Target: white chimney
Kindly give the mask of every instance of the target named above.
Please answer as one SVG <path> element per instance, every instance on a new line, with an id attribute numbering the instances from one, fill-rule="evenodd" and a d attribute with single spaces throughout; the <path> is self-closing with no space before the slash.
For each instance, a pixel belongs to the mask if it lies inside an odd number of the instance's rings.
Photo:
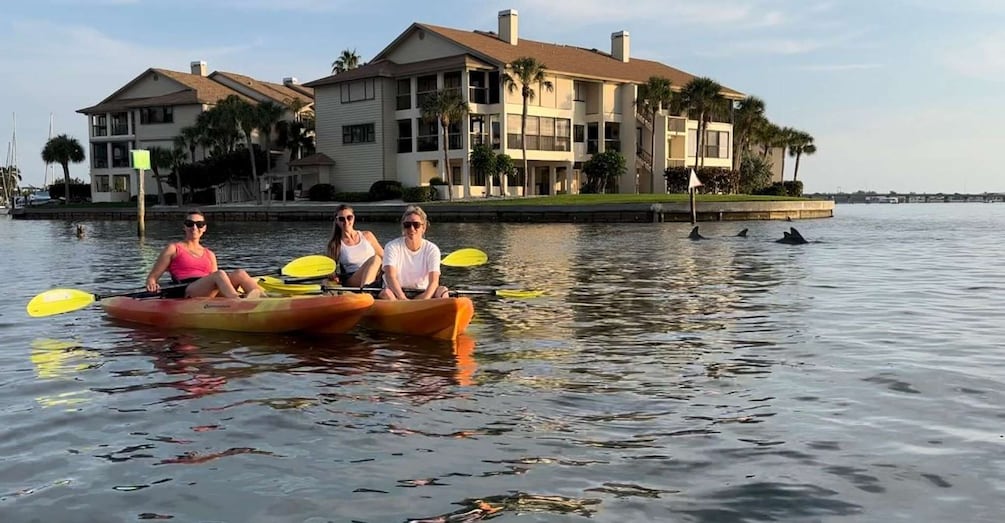
<path id="1" fill-rule="evenodd" d="M 517 45 L 518 41 L 518 12 L 514 9 L 509 9 L 498 12 L 498 33 L 500 39 L 512 45 Z"/>
<path id="2" fill-rule="evenodd" d="M 612 57 L 626 63 L 629 62 L 630 52 L 630 37 L 628 31 L 620 31 L 611 34 L 611 53 Z"/>
<path id="3" fill-rule="evenodd" d="M 193 74 L 203 76 L 207 76 L 207 63 L 204 61 L 193 61 L 190 63 L 191 73 Z"/>
<path id="4" fill-rule="evenodd" d="M 284 77 L 283 80 L 283 84 L 286 85 L 295 85 L 299 84 L 298 78 L 294 77 Z"/>

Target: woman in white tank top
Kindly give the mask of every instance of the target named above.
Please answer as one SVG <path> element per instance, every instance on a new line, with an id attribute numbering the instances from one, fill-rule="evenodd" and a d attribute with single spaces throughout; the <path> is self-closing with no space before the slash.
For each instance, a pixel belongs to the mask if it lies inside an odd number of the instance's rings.
<path id="1" fill-rule="evenodd" d="M 352 287 L 363 287 L 377 280 L 380 273 L 384 253 L 383 249 L 373 234 L 368 231 L 359 231 L 354 229 L 355 217 L 353 208 L 343 204 L 336 208 L 332 234 L 328 242 L 327 249 L 328 256 L 336 260 L 338 268 L 337 277 L 331 278 L 342 285 Z"/>

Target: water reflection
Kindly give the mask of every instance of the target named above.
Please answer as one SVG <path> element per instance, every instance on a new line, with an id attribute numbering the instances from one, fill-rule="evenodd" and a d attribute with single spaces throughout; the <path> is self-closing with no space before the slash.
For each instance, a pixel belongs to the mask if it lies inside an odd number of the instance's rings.
<path id="1" fill-rule="evenodd" d="M 30 360 L 34 367 L 37 379 L 45 381 L 60 381 L 72 383 L 80 373 L 101 367 L 101 361 L 97 352 L 86 348 L 75 342 L 45 338 L 33 340 L 30 346 Z M 89 400 L 89 391 L 85 388 L 74 388 L 70 390 L 61 390 L 36 397 L 37 401 L 44 407 L 75 407 Z"/>

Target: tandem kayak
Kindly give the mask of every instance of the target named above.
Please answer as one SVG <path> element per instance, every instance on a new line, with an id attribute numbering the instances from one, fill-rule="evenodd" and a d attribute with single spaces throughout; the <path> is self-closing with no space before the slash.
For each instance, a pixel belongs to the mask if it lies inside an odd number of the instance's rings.
<path id="1" fill-rule="evenodd" d="M 327 333 L 343 333 L 354 327 L 374 303 L 373 297 L 366 294 L 345 294 L 344 295 L 316 296 L 275 297 L 240 299 L 221 298 L 143 299 L 124 297 L 113 297 L 102 300 L 101 305 L 108 315 L 119 320 L 167 328 L 183 328 L 210 329 L 241 332 L 282 333 L 304 331 L 323 324 Z"/>
<path id="2" fill-rule="evenodd" d="M 457 297 L 414 300 L 377 300 L 366 311 L 359 323 L 362 327 L 381 332 L 427 337 L 445 340 L 453 340 L 465 331 L 473 316 L 474 308 L 470 298 Z M 334 333 L 326 323 L 320 328 L 312 329 L 312 332 Z"/>

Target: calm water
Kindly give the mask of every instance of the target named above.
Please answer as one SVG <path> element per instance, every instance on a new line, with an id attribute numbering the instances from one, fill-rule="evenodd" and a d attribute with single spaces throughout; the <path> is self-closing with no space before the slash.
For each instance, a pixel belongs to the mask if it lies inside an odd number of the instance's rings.
<path id="1" fill-rule="evenodd" d="M 444 277 L 454 288 L 501 285 L 546 289 L 550 295 L 532 300 L 479 299 L 470 335 L 456 345 L 360 332 L 326 339 L 156 330 L 111 323 L 96 306 L 46 319 L 28 319 L 23 308 L 32 295 L 58 285 L 102 292 L 136 289 L 163 244 L 180 233 L 180 224 L 151 222 L 148 241 L 139 243 L 130 223 L 87 223 L 87 237 L 77 239 L 69 222 L 0 220 L 0 248 L 6 297 L 0 304 L 0 521 L 367 521 L 598 521 L 1000 521 L 1005 502 L 1005 328 L 1002 314 L 1005 205 L 992 204 L 839 205 L 834 220 L 700 224 L 708 242 L 687 241 L 688 224 L 535 225 L 435 224 L 429 235 L 446 251 L 471 246 L 487 251 L 491 263 L 475 269 L 448 269 Z M 297 256 L 321 251 L 328 224 L 211 224 L 206 240 L 225 265 L 270 270 Z M 790 224 L 814 243 L 793 247 L 773 243 Z M 385 241 L 397 231 L 381 223 L 371 227 Z M 751 228 L 747 239 L 732 236 L 743 227 Z"/>

